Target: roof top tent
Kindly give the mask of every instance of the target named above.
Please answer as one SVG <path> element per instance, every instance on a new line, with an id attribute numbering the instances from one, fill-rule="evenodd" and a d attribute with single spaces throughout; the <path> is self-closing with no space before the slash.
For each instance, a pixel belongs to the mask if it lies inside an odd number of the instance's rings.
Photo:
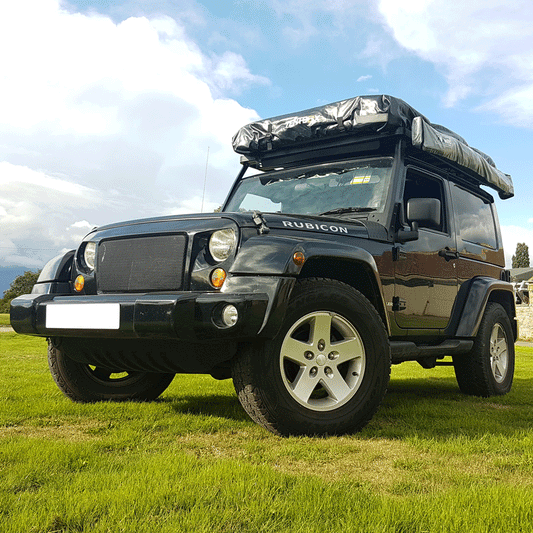
<path id="1" fill-rule="evenodd" d="M 241 128 L 233 138 L 233 149 L 242 156 L 241 161 L 245 167 L 250 166 L 264 170 L 276 168 L 288 168 L 304 163 L 318 163 L 334 157 L 342 158 L 392 151 L 400 138 L 406 139 L 410 147 L 421 155 L 426 154 L 433 160 L 458 170 L 475 185 L 486 185 L 496 190 L 503 200 L 515 195 L 511 176 L 498 170 L 490 157 L 469 145 L 463 138 L 446 128 L 432 123 L 423 115 L 402 100 L 388 95 L 360 96 L 307 110 L 253 122 Z"/>

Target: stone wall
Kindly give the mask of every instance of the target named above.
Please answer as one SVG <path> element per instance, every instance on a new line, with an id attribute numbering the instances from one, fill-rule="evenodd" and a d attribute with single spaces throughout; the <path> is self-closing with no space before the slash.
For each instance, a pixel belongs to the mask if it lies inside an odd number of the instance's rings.
<path id="1" fill-rule="evenodd" d="M 519 340 L 533 340 L 533 305 L 526 305 L 522 304 L 516 306 L 517 315 L 519 331 Z"/>
<path id="2" fill-rule="evenodd" d="M 533 341 L 533 283 L 529 282 L 527 285 L 528 290 L 526 294 L 526 302 L 529 295 L 528 303 L 524 304 L 517 304 L 516 307 L 517 316 L 519 331 L 519 339 L 522 340 Z"/>

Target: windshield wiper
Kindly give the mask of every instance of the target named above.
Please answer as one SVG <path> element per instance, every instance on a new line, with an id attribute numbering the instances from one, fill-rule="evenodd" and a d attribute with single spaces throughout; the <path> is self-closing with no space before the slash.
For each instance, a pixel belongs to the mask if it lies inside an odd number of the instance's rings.
<path id="1" fill-rule="evenodd" d="M 360 213 L 367 212 L 376 211 L 376 208 L 368 207 L 339 207 L 322 213 L 318 216 L 338 214 L 353 213 Z"/>

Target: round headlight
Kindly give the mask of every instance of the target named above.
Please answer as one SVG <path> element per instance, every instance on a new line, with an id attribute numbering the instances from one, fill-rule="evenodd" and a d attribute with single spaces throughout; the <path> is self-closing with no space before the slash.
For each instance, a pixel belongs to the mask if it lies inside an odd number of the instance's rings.
<path id="1" fill-rule="evenodd" d="M 209 250 L 212 257 L 219 262 L 226 260 L 230 255 L 235 247 L 236 243 L 236 237 L 234 229 L 225 229 L 216 231 L 212 234 L 209 243 Z"/>
<path id="2" fill-rule="evenodd" d="M 88 242 L 85 247 L 84 254 L 84 261 L 87 267 L 93 270 L 95 266 L 96 244 L 97 243 L 92 242 Z"/>

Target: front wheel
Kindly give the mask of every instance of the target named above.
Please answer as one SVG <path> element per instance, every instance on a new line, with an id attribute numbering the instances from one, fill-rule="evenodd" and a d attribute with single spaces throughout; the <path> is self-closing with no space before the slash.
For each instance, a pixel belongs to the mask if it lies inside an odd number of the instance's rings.
<path id="1" fill-rule="evenodd" d="M 515 355 L 512 328 L 509 317 L 501 305 L 490 301 L 485 310 L 472 351 L 467 355 L 453 357 L 455 373 L 460 390 L 466 394 L 487 397 L 497 395 L 503 395 L 510 391 L 513 379 L 515 360 Z"/>
<path id="2" fill-rule="evenodd" d="M 129 372 L 82 363 L 71 358 L 62 343 L 49 340 L 48 351 L 48 357 L 49 367 L 53 378 L 60 390 L 68 397 L 76 402 L 117 401 L 133 400 L 147 401 L 156 399 L 170 384 L 174 378 L 174 374 L 162 374 L 143 372 Z"/>
<path id="3" fill-rule="evenodd" d="M 282 435 L 311 435 L 340 434 L 358 431 L 372 418 L 385 394 L 390 374 L 390 351 L 387 335 L 380 316 L 370 302 L 360 293 L 346 284 L 334 280 L 309 279 L 297 282 L 283 326 L 277 336 L 271 340 L 245 345 L 233 361 L 232 373 L 235 387 L 241 403 L 251 418 L 274 433 Z"/>

